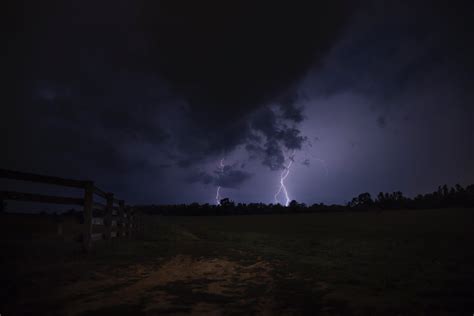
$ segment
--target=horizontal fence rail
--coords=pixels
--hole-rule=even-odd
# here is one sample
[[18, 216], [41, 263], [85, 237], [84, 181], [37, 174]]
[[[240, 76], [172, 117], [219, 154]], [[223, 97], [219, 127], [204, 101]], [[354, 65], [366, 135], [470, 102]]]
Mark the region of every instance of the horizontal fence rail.
[[73, 205], [83, 205], [85, 200], [81, 198], [63, 197], [46, 195], [27, 193], [7, 191], [0, 191], [0, 200], [13, 200], [33, 202], [44, 203], [58, 204]]
[[61, 178], [57, 177], [41, 175], [29, 173], [15, 171], [3, 169], [0, 169], [0, 178], [3, 178], [15, 180], [20, 180], [32, 182], [37, 182], [47, 184], [52, 184], [62, 186], [72, 187], [79, 188], [84, 188], [89, 181], [81, 181]]
[[[115, 198], [114, 194], [106, 192], [96, 187], [92, 181], [82, 181], [15, 171], [0, 169], [0, 178], [32, 182], [69, 187], [79, 188], [84, 190], [83, 198], [56, 196], [20, 192], [6, 191], [0, 191], [0, 200], [12, 200], [45, 203], [73, 205], [78, 205], [83, 206], [83, 228], [82, 239], [83, 247], [85, 251], [89, 250], [93, 241], [118, 237], [131, 237], [137, 230], [139, 226], [137, 216], [132, 207], [125, 205], [125, 201]], [[105, 204], [94, 200], [95, 195], [105, 200]], [[93, 229], [97, 227], [102, 228], [100, 233]], [[100, 213], [98, 217], [94, 215]]]

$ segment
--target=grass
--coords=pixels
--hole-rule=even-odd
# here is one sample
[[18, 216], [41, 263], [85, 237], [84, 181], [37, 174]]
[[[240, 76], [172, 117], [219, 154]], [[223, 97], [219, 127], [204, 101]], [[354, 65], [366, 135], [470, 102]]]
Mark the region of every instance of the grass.
[[337, 213], [281, 215], [204, 217], [171, 217], [149, 216], [143, 238], [137, 241], [115, 240], [97, 243], [91, 253], [84, 257], [79, 251], [79, 247], [52, 239], [23, 241], [2, 240], [2, 247], [7, 274], [2, 275], [3, 292], [0, 296], [8, 298], [0, 307], [7, 314], [27, 313], [25, 302], [46, 314], [109, 314], [126, 313], [150, 315], [163, 313], [226, 314], [270, 313], [297, 314], [422, 314], [472, 314], [474, 310], [474, 251], [474, 209], [454, 209], [450, 210], [404, 211], [357, 213]]

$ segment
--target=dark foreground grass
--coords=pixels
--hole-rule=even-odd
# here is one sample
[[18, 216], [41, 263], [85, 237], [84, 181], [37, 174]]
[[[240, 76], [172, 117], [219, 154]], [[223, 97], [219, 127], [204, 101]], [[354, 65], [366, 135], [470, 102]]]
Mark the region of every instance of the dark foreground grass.
[[107, 315], [202, 314], [292, 314], [358, 315], [373, 314], [409, 315], [472, 314], [474, 309], [474, 210], [397, 211], [374, 213], [347, 213], [212, 217], [147, 217], [145, 234], [141, 240], [131, 241], [116, 240], [98, 243], [90, 254], [84, 256], [77, 245], [68, 242], [39, 238], [34, 241], [2, 241], [2, 286], [0, 290], [2, 315], [31, 314]]

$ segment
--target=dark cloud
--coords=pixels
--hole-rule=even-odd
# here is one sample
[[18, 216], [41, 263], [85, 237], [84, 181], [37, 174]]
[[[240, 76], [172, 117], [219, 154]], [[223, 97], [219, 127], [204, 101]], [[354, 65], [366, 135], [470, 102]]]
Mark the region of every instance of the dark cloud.
[[[265, 107], [257, 112], [251, 119], [250, 124], [252, 131], [264, 137], [246, 146], [247, 151], [254, 157], [261, 157], [263, 165], [267, 166], [272, 170], [276, 170], [284, 168], [284, 163], [287, 157], [290, 153], [302, 148], [303, 143], [307, 141], [307, 137], [302, 135], [300, 130], [293, 125], [287, 125], [287, 115], [279, 113], [277, 109], [273, 109], [269, 107]], [[300, 108], [293, 108], [293, 112], [298, 117], [303, 117], [302, 113], [303, 109], [301, 106]]]
[[186, 122], [186, 126], [183, 126], [181, 130], [176, 132], [175, 136], [177, 153], [179, 157], [179, 167], [189, 167], [203, 162], [210, 158], [214, 159], [231, 152], [239, 145], [247, 143], [250, 139], [254, 139], [249, 127], [247, 120], [243, 118], [227, 119], [229, 120], [225, 126], [221, 126], [221, 121], [211, 122], [205, 126], [199, 126], [200, 122], [196, 122], [193, 117], [187, 117]]
[[252, 173], [247, 172], [240, 170], [235, 170], [231, 169], [233, 170], [227, 170], [222, 174], [219, 177], [216, 182], [217, 185], [219, 185], [224, 188], [234, 188], [234, 189], [238, 188], [245, 182], [250, 179], [253, 175]]
[[287, 120], [294, 121], [292, 122], [298, 123], [302, 122], [304, 118], [303, 113], [303, 107], [300, 105], [296, 105], [299, 100], [298, 96], [296, 94], [292, 94], [290, 95], [285, 97], [281, 99], [279, 103], [280, 109], [282, 113], [282, 117]]
[[385, 116], [379, 116], [377, 119], [377, 125], [381, 128], [385, 128], [387, 124]]
[[[193, 148], [193, 159], [209, 157], [231, 151], [238, 145], [247, 143], [251, 134], [246, 122], [262, 107], [274, 102], [280, 103], [284, 119], [297, 123], [303, 120], [301, 108], [295, 105], [296, 97], [285, 98], [281, 96], [294, 95], [294, 88], [312, 65], [316, 64], [337, 37], [352, 11], [347, 2], [338, 0], [291, 6], [278, 3], [260, 3], [241, 1], [230, 4], [216, 1], [192, 2], [164, 2], [148, 3], [144, 6], [142, 18], [146, 33], [151, 45], [150, 54], [157, 57], [152, 62], [155, 68], [172, 87], [177, 94], [185, 99], [189, 106], [188, 114], [192, 127], [192, 136], [181, 141], [185, 149]], [[272, 116], [259, 126], [268, 129], [262, 132], [268, 135], [274, 126], [264, 124], [272, 124]], [[257, 115], [273, 115], [268, 111]]]
[[[241, 1], [230, 4], [217, 1], [192, 2], [174, 1], [158, 1], [145, 4], [142, 11], [142, 17], [152, 46], [150, 51], [155, 52], [157, 68], [190, 103], [195, 115], [205, 121], [216, 118], [235, 117], [286, 92], [329, 47], [346, 21], [351, 9], [345, 1], [329, 1], [291, 6], [281, 3], [260, 3]], [[203, 108], [210, 111], [203, 113]]]
[[[329, 163], [332, 179], [339, 172], [346, 180], [334, 181], [336, 187], [327, 190], [327, 195], [345, 185], [351, 187], [349, 195], [356, 193], [363, 187], [372, 187], [373, 192], [398, 188], [409, 194], [413, 194], [436, 187], [438, 183], [473, 182], [473, 167], [467, 161], [473, 157], [473, 94], [474, 74], [474, 43], [471, 39], [474, 26], [472, 15], [474, 3], [470, 1], [455, 1], [452, 5], [442, 1], [410, 1], [368, 1], [357, 14], [347, 31], [326, 57], [322, 69], [318, 69], [306, 83], [303, 93], [310, 94], [313, 100], [313, 108], [306, 111], [309, 118], [304, 124], [304, 131], [309, 134], [313, 131], [325, 139], [316, 147], [316, 154]], [[338, 158], [344, 162], [336, 167]], [[320, 164], [313, 163], [311, 169]]]
[[343, 92], [352, 91], [374, 99], [377, 108], [386, 107], [395, 99], [406, 93], [418, 93], [412, 89], [418, 90], [426, 88], [431, 89], [434, 80], [449, 78], [456, 81], [458, 88], [468, 90], [467, 86], [473, 82], [474, 63], [472, 58], [474, 47], [470, 33], [474, 26], [472, 15], [474, 5], [472, 1], [461, 0], [448, 6], [443, 1], [429, 1], [420, 0], [392, 2], [367, 1], [355, 17], [345, 37], [340, 40], [327, 58], [324, 70], [317, 75], [324, 79], [314, 83], [314, 88], [324, 95], [333, 95]]
[[202, 171], [200, 172], [194, 173], [187, 177], [186, 180], [191, 183], [197, 183], [208, 184], [215, 183], [215, 177], [209, 173], [205, 172], [206, 171]]
[[252, 118], [250, 123], [253, 130], [262, 134], [267, 138], [271, 138], [278, 133], [279, 128], [278, 123], [278, 118], [274, 111], [270, 107], [265, 107], [256, 113]]
[[[275, 169], [285, 148], [298, 149], [301, 139], [295, 126], [304, 119], [295, 88], [311, 66], [317, 64], [335, 41], [353, 11], [352, 1], [340, 0], [294, 5], [240, 1], [231, 4], [218, 1], [133, 1], [129, 0], [96, 2], [87, 0], [78, 5], [68, 2], [18, 1], [12, 6], [5, 23], [8, 27], [5, 75], [13, 87], [4, 97], [7, 104], [22, 104], [27, 108], [33, 103], [43, 108], [35, 119], [59, 122], [65, 127], [69, 125], [82, 130], [67, 142], [84, 143], [95, 136], [97, 144], [107, 138], [117, 155], [124, 155], [124, 147], [130, 146], [127, 162], [134, 156], [135, 143], [149, 143], [161, 148], [171, 160], [171, 164], [186, 168], [235, 150], [238, 146], [253, 143], [258, 136], [249, 124], [255, 115], [269, 116], [256, 125], [264, 135], [261, 144], [266, 155], [277, 154], [275, 158], [263, 157]], [[259, 110], [271, 104], [280, 104], [279, 120], [289, 121], [289, 127], [270, 126], [277, 121], [269, 111], [259, 114]], [[169, 108], [179, 105], [178, 123], [158, 117], [169, 116]], [[90, 150], [100, 156], [101, 149], [97, 148]]]
[[[0, 155], [1, 167], [80, 178], [101, 179], [114, 191], [116, 183], [124, 183], [123, 192], [143, 199], [164, 201], [205, 200], [197, 190], [189, 190], [189, 182], [237, 188], [248, 181], [271, 183], [278, 174], [265, 171], [281, 169], [295, 151], [298, 160], [306, 149], [334, 165], [334, 180], [331, 195], [342, 195], [340, 187], [351, 182], [351, 177], [362, 179], [391, 179], [381, 172], [390, 166], [399, 170], [438, 158], [439, 165], [423, 163], [424, 167], [451, 172], [454, 167], [467, 178], [472, 172], [467, 161], [472, 161], [473, 47], [473, 1], [451, 2], [417, 0], [411, 1], [337, 0], [300, 3], [196, 1], [132, 0], [102, 1], [9, 1], [14, 6], [3, 11], [5, 30], [1, 75], [6, 88], [1, 97], [0, 124], [6, 132], [0, 135], [6, 154]], [[314, 163], [298, 177], [298, 163], [287, 183], [314, 190], [315, 179], [304, 180], [319, 163]], [[242, 192], [242, 199], [272, 200], [272, 186], [262, 186], [258, 190]], [[234, 159], [240, 163], [215, 174], [209, 166], [223, 158]], [[337, 174], [337, 163], [343, 160], [350, 172]], [[311, 139], [317, 146], [311, 147], [306, 135], [317, 135], [325, 140]], [[387, 137], [386, 141], [374, 146], [375, 137]], [[340, 145], [351, 152], [334, 151]], [[391, 164], [385, 161], [391, 157], [398, 158]], [[441, 181], [430, 180], [435, 187]], [[394, 172], [395, 177], [401, 178], [401, 172]], [[371, 150], [378, 152], [370, 159]]]
[[215, 186], [220, 186], [224, 188], [228, 188], [235, 189], [239, 188], [242, 184], [249, 180], [253, 175], [252, 173], [237, 169], [237, 165], [227, 165], [221, 170], [216, 170], [213, 174], [203, 171], [191, 174], [191, 176], [187, 177], [187, 181], [191, 183], [201, 183], [207, 185], [211, 184]]
[[137, 115], [133, 112], [117, 111], [105, 111], [100, 113], [99, 120], [103, 127], [110, 129], [124, 137], [130, 138], [139, 141], [148, 142], [154, 144], [160, 144], [169, 138], [169, 134], [160, 127], [157, 122], [153, 122], [150, 118], [143, 114]]
[[279, 131], [276, 137], [276, 138], [280, 140], [287, 149], [294, 150], [298, 150], [302, 148], [302, 144], [307, 140], [307, 137], [301, 135], [301, 131], [295, 128], [285, 127]]
[[264, 154], [262, 163], [267, 166], [272, 170], [277, 170], [282, 168], [285, 161], [285, 157], [282, 149], [275, 139], [271, 139], [266, 142], [262, 152]]

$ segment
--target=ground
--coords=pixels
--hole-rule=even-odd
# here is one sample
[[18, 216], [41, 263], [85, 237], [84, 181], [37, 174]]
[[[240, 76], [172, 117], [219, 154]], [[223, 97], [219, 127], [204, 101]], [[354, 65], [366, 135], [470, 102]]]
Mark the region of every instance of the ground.
[[439, 315], [450, 314], [471, 315], [474, 311], [474, 253], [471, 248], [474, 241], [474, 209], [446, 209], [445, 210], [324, 213], [283, 215], [202, 217], [145, 217], [145, 233], [137, 240], [118, 239], [96, 243], [89, 254], [83, 255], [77, 242], [39, 233], [23, 238], [8, 238], [14, 225], [2, 226], [2, 261], [0, 314], [5, 315], [33, 314], [38, 315], [145, 315], [168, 314], [220, 315], [237, 314], [290, 315], [312, 314], [331, 315]]

